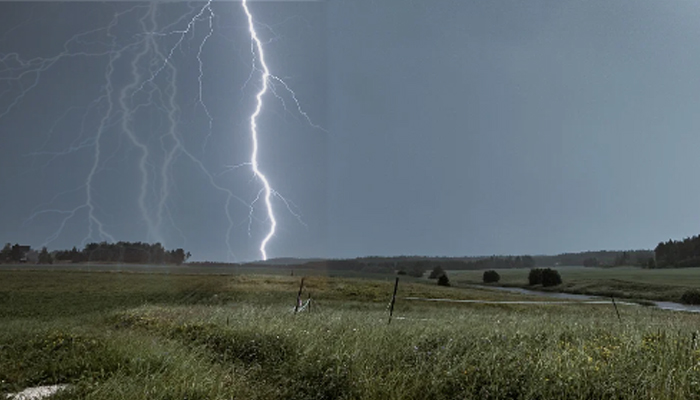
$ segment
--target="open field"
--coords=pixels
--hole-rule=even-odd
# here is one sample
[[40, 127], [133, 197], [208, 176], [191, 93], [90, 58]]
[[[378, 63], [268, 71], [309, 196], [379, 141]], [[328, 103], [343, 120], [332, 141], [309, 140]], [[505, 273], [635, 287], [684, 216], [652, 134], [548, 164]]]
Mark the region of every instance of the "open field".
[[263, 275], [44, 271], [0, 270], [0, 393], [16, 392], [32, 385], [71, 384], [69, 391], [54, 395], [54, 399], [456, 399], [579, 399], [700, 398], [700, 316], [637, 306], [620, 307], [621, 323], [609, 305], [504, 305], [409, 302], [403, 297], [515, 300], [522, 296], [485, 290], [446, 288], [420, 283], [401, 283], [394, 321], [387, 326], [387, 306], [394, 281], [387, 279], [375, 280], [318, 276], [307, 278], [307, 290], [314, 300], [310, 312], [292, 314], [300, 277]]
[[[539, 289], [546, 290], [582, 294], [679, 302], [682, 294], [689, 289], [700, 289], [700, 268], [670, 269], [645, 269], [633, 267], [599, 268], [573, 267], [557, 267], [563, 280], [563, 284], [553, 288]], [[502, 269], [498, 271], [501, 278], [499, 285], [510, 286], [527, 287], [529, 269]], [[473, 271], [448, 271], [449, 276], [457, 283], [482, 283], [483, 269]]]

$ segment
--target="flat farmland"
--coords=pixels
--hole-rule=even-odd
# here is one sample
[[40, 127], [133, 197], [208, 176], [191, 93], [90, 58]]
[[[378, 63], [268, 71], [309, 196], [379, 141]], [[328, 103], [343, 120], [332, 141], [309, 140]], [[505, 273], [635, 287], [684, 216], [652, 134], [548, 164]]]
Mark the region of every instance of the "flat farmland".
[[501, 301], [533, 300], [537, 298], [480, 289], [438, 286], [431, 282], [400, 282], [393, 322], [388, 323], [388, 307], [394, 280], [315, 275], [306, 278], [302, 298], [306, 307], [296, 315], [293, 311], [300, 282], [299, 276], [242, 274], [185, 274], [171, 271], [129, 272], [3, 269], [0, 278], [0, 396], [38, 385], [67, 384], [67, 389], [54, 395], [53, 399], [513, 399], [662, 399], [698, 397], [700, 381], [699, 315], [664, 311], [643, 306], [621, 306], [619, 320], [609, 305], [571, 304], [522, 304], [438, 303], [405, 300], [409, 297]]

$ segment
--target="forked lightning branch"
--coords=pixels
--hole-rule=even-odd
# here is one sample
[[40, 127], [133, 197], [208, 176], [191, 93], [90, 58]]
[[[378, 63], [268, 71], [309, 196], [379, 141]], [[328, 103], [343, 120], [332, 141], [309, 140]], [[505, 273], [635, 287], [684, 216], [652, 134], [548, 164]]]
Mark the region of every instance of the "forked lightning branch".
[[[278, 226], [275, 204], [279, 203], [296, 218], [301, 219], [292, 203], [275, 190], [269, 177], [281, 173], [260, 162], [260, 155], [266, 151], [261, 138], [271, 133], [259, 130], [269, 101], [281, 102], [285, 109], [283, 91], [311, 129], [323, 129], [312, 122], [289, 85], [271, 71], [265, 52], [265, 39], [260, 37], [259, 24], [249, 1], [221, 2], [210, 0], [172, 18], [164, 18], [163, 8], [170, 7], [170, 2], [120, 3], [122, 7], [106, 25], [77, 34], [65, 41], [61, 51], [45, 57], [25, 57], [18, 52], [0, 54], [0, 82], [8, 89], [0, 92], [0, 121], [24, 106], [30, 107], [29, 94], [43, 90], [45, 75], [60, 65], [77, 60], [99, 61], [103, 67], [99, 94], [84, 108], [83, 120], [97, 120], [93, 126], [84, 126], [70, 144], [59, 150], [41, 148], [28, 155], [42, 161], [42, 168], [48, 168], [57, 160], [88, 153], [91, 161], [86, 164], [84, 177], [78, 186], [54, 194], [37, 206], [26, 220], [25, 227], [51, 220], [54, 226], [42, 245], [49, 245], [61, 237], [69, 224], [84, 224], [84, 242], [120, 240], [107, 223], [99, 189], [108, 164], [119, 158], [112, 144], [118, 136], [119, 147], [128, 147], [138, 179], [130, 183], [137, 196], [130, 202], [136, 206], [143, 232], [142, 240], [167, 244], [166, 231], [175, 231], [186, 241], [186, 236], [173, 216], [171, 200], [177, 165], [186, 164], [204, 176], [207, 184], [225, 199], [221, 212], [227, 222], [224, 240], [229, 260], [237, 258], [232, 243], [237, 240], [234, 228], [247, 225], [247, 237], [259, 237], [256, 251], [261, 259], [267, 260]], [[257, 91], [245, 101], [254, 106], [247, 120], [249, 158], [243, 162], [231, 159], [226, 165], [214, 170], [203, 157], [216, 119], [206, 98], [207, 63], [213, 62], [203, 56], [220, 25], [240, 25], [237, 32], [246, 32], [250, 42], [250, 70], [245, 72], [249, 77], [245, 85], [255, 85]], [[180, 115], [182, 91], [178, 83], [189, 79], [198, 87], [196, 101], [206, 120], [199, 146], [192, 146], [191, 129], [182, 128]], [[219, 179], [221, 171], [250, 171], [257, 190], [241, 189]], [[158, 128], [146, 132], [138, 125], [145, 109], [158, 114]], [[185, 77], [178, 65], [190, 49], [194, 49], [195, 73]], [[237, 6], [244, 18], [222, 24], [218, 11]], [[236, 204], [248, 210], [245, 223], [231, 211]], [[69, 106], [55, 122], [56, 127], [78, 107]], [[46, 134], [49, 139], [54, 133], [53, 126]], [[227, 9], [226, 18], [237, 13]], [[66, 205], [66, 198], [72, 198], [73, 205]], [[233, 135], [235, 127], [231, 127], [227, 134]], [[125, 35], [124, 28], [132, 31]]]

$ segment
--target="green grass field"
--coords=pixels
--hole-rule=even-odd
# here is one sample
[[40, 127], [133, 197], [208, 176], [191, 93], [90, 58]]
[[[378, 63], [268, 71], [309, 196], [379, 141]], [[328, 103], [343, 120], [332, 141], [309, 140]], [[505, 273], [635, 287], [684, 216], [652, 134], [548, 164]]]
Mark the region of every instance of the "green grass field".
[[0, 269], [0, 396], [34, 385], [66, 383], [71, 387], [54, 399], [553, 399], [671, 399], [700, 398], [700, 315], [668, 312], [641, 306], [620, 306], [621, 322], [610, 305], [506, 305], [433, 303], [403, 300], [410, 297], [498, 300], [521, 299], [516, 295], [486, 290], [438, 287], [433, 283], [401, 282], [393, 323], [387, 324], [387, 307], [393, 287], [390, 277], [375, 279], [317, 276], [307, 278], [304, 298], [312, 296], [311, 312], [292, 313], [300, 278], [280, 275], [177, 273], [171, 270], [147, 273], [113, 272], [31, 271]]
[[[700, 269], [696, 268], [678, 269], [645, 269], [633, 267], [599, 268], [571, 267], [557, 267], [563, 280], [563, 284], [546, 290], [583, 294], [654, 300], [679, 302], [682, 295], [687, 289], [700, 289]], [[529, 269], [504, 269], [497, 272], [502, 276], [498, 285], [527, 287]], [[465, 284], [482, 283], [483, 270], [475, 271], [448, 271], [449, 275], [454, 282]]]

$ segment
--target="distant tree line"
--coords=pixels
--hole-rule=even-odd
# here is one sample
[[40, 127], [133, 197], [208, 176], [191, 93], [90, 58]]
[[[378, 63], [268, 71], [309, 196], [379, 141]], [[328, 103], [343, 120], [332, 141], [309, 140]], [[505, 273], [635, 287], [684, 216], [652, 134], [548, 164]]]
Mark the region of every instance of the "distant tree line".
[[314, 261], [303, 264], [303, 268], [324, 270], [331, 271], [357, 271], [369, 273], [386, 273], [391, 274], [396, 273], [416, 277], [422, 277], [426, 272], [439, 265], [446, 270], [451, 269], [465, 269], [465, 261], [455, 260], [425, 259], [420, 258], [412, 259], [398, 258], [394, 260], [382, 258], [357, 258], [355, 259], [335, 259], [319, 261]]
[[649, 261], [648, 268], [677, 268], [700, 267], [700, 236], [694, 236], [677, 241], [671, 240], [666, 242], [662, 242], [658, 244], [654, 251], [655, 259]]
[[45, 246], [38, 253], [27, 246], [6, 244], [0, 252], [0, 262], [11, 263], [20, 263], [27, 262], [45, 264], [50, 264], [54, 262], [70, 262], [74, 263], [87, 262], [112, 262], [146, 264], [174, 264], [179, 265], [186, 261], [192, 254], [183, 249], [167, 250], [159, 243], [152, 244], [140, 242], [125, 242], [121, 241], [116, 243], [89, 243], [81, 251], [74, 247], [69, 250], [60, 250], [49, 253]]
[[653, 250], [627, 250], [625, 251], [589, 251], [577, 253], [564, 253], [552, 256], [534, 256], [538, 265], [543, 266], [576, 266], [599, 267], [632, 266], [647, 266], [648, 260], [654, 256]]
[[524, 268], [534, 268], [536, 265], [536, 260], [531, 256], [526, 255], [522, 256], [518, 256], [498, 257], [494, 256], [478, 260], [472, 261], [466, 263], [466, 269], [501, 269]]
[[56, 251], [54, 257], [57, 261], [83, 262], [114, 262], [144, 264], [173, 264], [180, 265], [192, 255], [181, 248], [173, 250], [167, 250], [159, 243], [152, 244], [140, 242], [125, 242], [121, 241], [116, 243], [109, 243], [105, 242], [97, 243], [89, 243], [81, 251], [74, 247], [70, 250]]
[[22, 263], [27, 262], [30, 255], [31, 250], [30, 246], [24, 246], [17, 244], [13, 245], [10, 243], [6, 243], [3, 248], [0, 252], [0, 262], [5, 263]]

